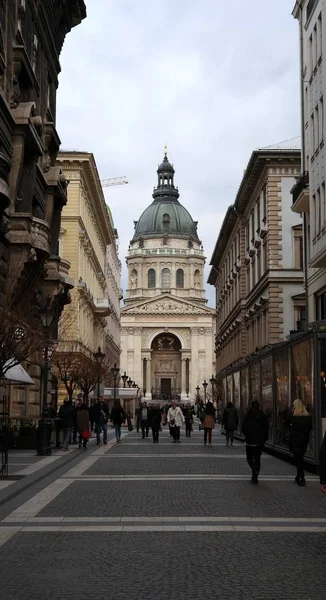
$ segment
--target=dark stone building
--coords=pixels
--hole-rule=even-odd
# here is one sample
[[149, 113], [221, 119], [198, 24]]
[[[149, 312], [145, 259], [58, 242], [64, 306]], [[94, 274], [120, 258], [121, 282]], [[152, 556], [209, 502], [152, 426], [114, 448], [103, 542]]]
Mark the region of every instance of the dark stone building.
[[45, 297], [57, 308], [57, 320], [63, 307], [69, 300], [69, 288], [73, 285], [68, 276], [67, 263], [58, 257], [58, 241], [62, 208], [67, 200], [67, 183], [56, 161], [60, 141], [56, 126], [56, 94], [60, 69], [59, 56], [67, 33], [87, 16], [84, 0], [0, 0], [0, 306], [9, 299], [14, 310], [34, 305], [36, 313]]

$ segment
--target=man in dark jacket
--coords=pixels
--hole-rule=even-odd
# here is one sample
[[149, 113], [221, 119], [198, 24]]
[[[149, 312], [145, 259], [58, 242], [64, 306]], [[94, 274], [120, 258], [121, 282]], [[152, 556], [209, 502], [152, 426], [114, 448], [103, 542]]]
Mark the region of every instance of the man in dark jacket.
[[103, 429], [103, 442], [105, 446], [107, 443], [108, 425], [109, 411], [107, 403], [103, 401], [103, 397], [100, 397], [96, 404], [93, 407], [93, 415], [95, 426], [95, 430], [97, 438], [97, 445], [99, 445], [101, 440], [100, 437], [101, 432]]
[[68, 444], [71, 436], [75, 421], [75, 412], [70, 401], [65, 400], [63, 404], [59, 410], [59, 417], [62, 421], [63, 427], [63, 449], [68, 451]]
[[234, 432], [238, 427], [238, 413], [232, 402], [228, 402], [223, 414], [223, 425], [225, 429], [226, 435], [226, 444], [228, 447], [229, 443], [231, 447], [233, 446]]
[[325, 495], [326, 493], [326, 431], [325, 433], [322, 445], [320, 451], [319, 467], [319, 471], [321, 490]]
[[245, 437], [247, 462], [252, 470], [252, 476], [251, 481], [254, 485], [258, 483], [258, 478], [261, 466], [261, 455], [265, 444], [268, 438], [269, 430], [269, 423], [266, 415], [259, 407], [259, 401], [253, 401], [249, 410], [244, 418], [242, 425], [242, 431]]

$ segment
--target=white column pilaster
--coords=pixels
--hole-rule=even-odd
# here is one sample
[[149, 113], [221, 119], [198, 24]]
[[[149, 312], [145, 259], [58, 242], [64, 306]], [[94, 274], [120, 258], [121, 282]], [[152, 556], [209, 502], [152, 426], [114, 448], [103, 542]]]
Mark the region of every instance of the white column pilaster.
[[151, 378], [151, 357], [147, 358], [146, 361], [146, 399], [151, 399], [151, 389], [152, 385]]

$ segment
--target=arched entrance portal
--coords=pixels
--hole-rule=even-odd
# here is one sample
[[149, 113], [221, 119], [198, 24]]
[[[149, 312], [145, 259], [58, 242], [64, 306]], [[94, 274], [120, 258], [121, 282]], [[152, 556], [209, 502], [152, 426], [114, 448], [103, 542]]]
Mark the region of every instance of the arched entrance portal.
[[153, 341], [151, 347], [151, 365], [152, 399], [161, 400], [180, 399], [181, 393], [181, 344], [178, 338], [172, 333], [163, 333], [156, 336]]

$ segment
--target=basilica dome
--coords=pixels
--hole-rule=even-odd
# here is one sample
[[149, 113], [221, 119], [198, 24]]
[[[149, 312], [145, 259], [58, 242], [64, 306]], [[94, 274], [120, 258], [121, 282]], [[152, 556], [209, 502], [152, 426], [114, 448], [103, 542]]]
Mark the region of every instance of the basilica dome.
[[174, 186], [174, 166], [169, 162], [166, 151], [163, 161], [159, 166], [157, 170], [158, 180], [158, 184], [153, 193], [153, 201], [151, 205], [147, 207], [135, 224], [135, 228], [133, 241], [140, 237], [152, 237], [166, 235], [191, 237], [198, 240], [197, 225], [185, 207], [180, 204], [178, 188]]

